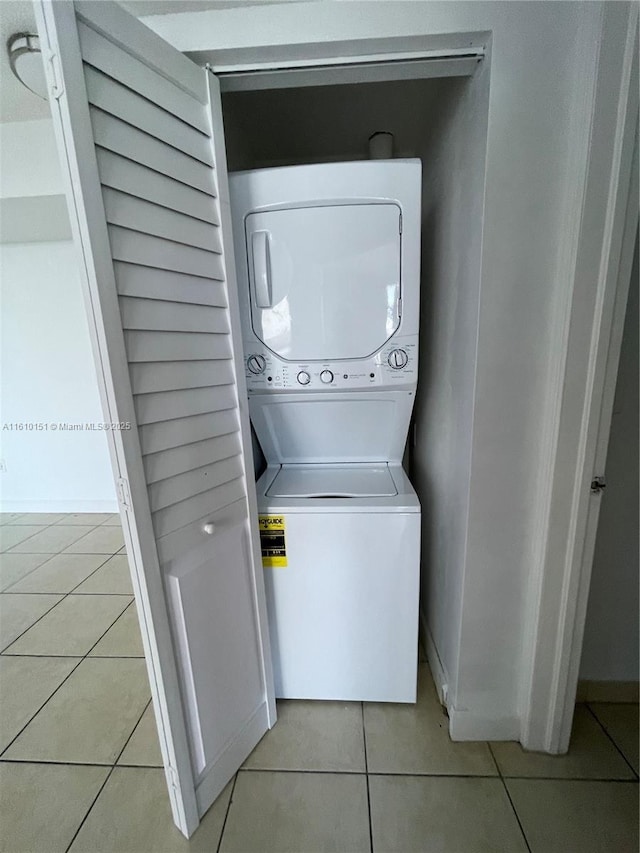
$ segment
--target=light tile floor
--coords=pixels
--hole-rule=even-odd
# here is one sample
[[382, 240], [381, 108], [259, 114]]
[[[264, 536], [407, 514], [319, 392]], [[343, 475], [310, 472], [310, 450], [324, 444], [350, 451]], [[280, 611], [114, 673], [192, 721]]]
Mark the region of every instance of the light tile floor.
[[279, 724], [267, 734], [207, 814], [195, 836], [186, 842], [172, 825], [131, 586], [118, 517], [105, 514], [12, 514], [0, 516], [0, 851], [7, 853], [152, 853], [189, 851], [278, 853], [432, 851], [443, 853], [519, 853], [606, 853], [638, 850], [638, 706], [599, 704], [577, 706], [570, 754], [560, 757], [526, 753], [516, 744], [453, 743], [425, 662], [420, 667], [419, 700], [415, 707], [353, 703], [279, 702]]

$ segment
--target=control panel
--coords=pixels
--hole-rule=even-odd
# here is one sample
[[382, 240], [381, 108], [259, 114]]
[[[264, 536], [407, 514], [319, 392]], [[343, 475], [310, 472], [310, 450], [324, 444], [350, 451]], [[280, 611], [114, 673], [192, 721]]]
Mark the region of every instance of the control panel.
[[289, 390], [360, 389], [371, 387], [405, 385], [415, 385], [417, 381], [418, 341], [416, 334], [392, 339], [380, 351], [368, 358], [337, 361], [299, 363], [284, 361], [265, 348], [257, 350], [255, 338], [251, 343], [245, 342], [245, 374], [249, 392], [258, 390], [262, 392], [271, 388], [281, 391], [285, 389]]

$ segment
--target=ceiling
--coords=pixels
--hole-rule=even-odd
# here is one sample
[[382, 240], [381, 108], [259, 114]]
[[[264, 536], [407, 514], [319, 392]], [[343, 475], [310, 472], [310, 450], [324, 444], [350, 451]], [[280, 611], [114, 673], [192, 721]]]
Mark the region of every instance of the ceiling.
[[[0, 122], [26, 121], [47, 118], [50, 114], [48, 103], [32, 93], [19, 83], [11, 71], [6, 46], [8, 38], [16, 32], [36, 32], [35, 19], [31, 0], [0, 0]], [[121, 3], [129, 12], [139, 17], [154, 15], [207, 10], [217, 10], [282, 2], [300, 2], [300, 0], [128, 0]]]

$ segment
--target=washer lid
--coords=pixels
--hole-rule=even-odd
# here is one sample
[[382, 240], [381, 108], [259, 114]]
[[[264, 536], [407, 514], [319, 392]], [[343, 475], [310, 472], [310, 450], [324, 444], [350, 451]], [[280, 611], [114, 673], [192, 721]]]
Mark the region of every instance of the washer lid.
[[394, 203], [361, 203], [305, 207], [250, 213], [245, 220], [245, 234], [249, 276], [251, 322], [254, 333], [271, 351], [286, 360], [301, 362], [363, 358], [379, 351], [399, 327], [401, 307], [401, 219], [399, 206]]
[[312, 498], [351, 497], [356, 498], [394, 496], [398, 494], [397, 490], [387, 465], [377, 465], [337, 466], [317, 464], [307, 465], [306, 464], [283, 465], [266, 492], [266, 497]]

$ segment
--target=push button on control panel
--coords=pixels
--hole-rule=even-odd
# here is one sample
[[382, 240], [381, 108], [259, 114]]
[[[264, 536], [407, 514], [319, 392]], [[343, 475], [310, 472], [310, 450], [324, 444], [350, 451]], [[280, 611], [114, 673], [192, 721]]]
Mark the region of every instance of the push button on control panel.
[[334, 374], [329, 370], [323, 370], [320, 374], [320, 379], [324, 384], [328, 384], [332, 383], [334, 378]]
[[388, 356], [388, 365], [394, 369], [403, 369], [407, 364], [409, 359], [406, 351], [402, 349], [393, 349]]
[[252, 373], [257, 375], [261, 374], [265, 371], [266, 365], [266, 360], [262, 355], [258, 355], [254, 354], [249, 356], [247, 360], [247, 364], [248, 370]]
[[298, 383], [305, 386], [309, 384], [310, 380], [310, 376], [308, 372], [304, 371], [300, 371], [297, 375], [297, 379]]

